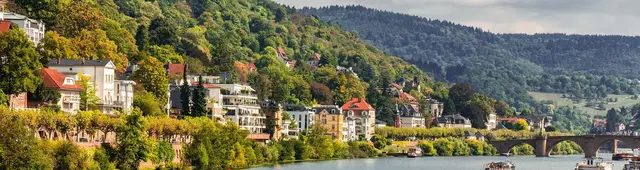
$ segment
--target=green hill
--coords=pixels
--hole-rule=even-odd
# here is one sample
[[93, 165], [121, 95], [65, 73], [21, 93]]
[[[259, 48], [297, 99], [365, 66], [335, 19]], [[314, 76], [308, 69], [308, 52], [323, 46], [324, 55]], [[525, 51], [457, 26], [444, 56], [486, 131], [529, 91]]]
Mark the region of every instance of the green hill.
[[336, 24], [355, 32], [365, 41], [383, 50], [388, 54], [398, 56], [426, 71], [439, 80], [450, 82], [468, 82], [474, 85], [474, 89], [495, 98], [505, 100], [512, 105], [520, 108], [532, 106], [540, 108], [540, 104], [526, 93], [530, 91], [564, 93], [578, 99], [601, 99], [608, 94], [637, 94], [640, 70], [635, 68], [640, 62], [640, 37], [633, 36], [544, 34], [527, 35], [523, 34], [496, 34], [476, 28], [450, 22], [366, 8], [361, 6], [331, 6], [320, 8], [304, 8], [299, 11], [304, 14], [316, 16], [330, 23]]
[[[422, 89], [404, 89], [417, 97], [423, 97], [427, 91], [437, 96], [446, 97], [447, 88], [444, 83], [432, 81], [429, 76], [416, 67], [399, 58], [389, 56], [360, 40], [358, 36], [335, 25], [327, 24], [314, 17], [310, 17], [297, 13], [295, 9], [267, 0], [157, 0], [153, 1], [135, 0], [86, 0], [84, 1], [12, 1], [8, 2], [9, 11], [14, 11], [45, 22], [49, 31], [41, 43], [37, 45], [43, 66], [49, 60], [61, 58], [111, 59], [122, 72], [129, 64], [146, 64], [155, 62], [142, 62], [151, 57], [163, 63], [186, 63], [190, 65], [190, 73], [216, 75], [227, 73], [233, 75], [234, 82], [247, 82], [256, 88], [261, 99], [268, 99], [283, 103], [310, 104], [341, 104], [354, 97], [366, 98], [379, 109], [379, 117], [389, 122], [393, 122], [393, 114], [390, 99], [379, 99], [382, 95], [376, 89], [387, 88], [390, 83], [400, 80], [411, 80], [415, 77], [420, 82]], [[315, 58], [316, 54], [321, 56], [319, 69], [306, 62]], [[255, 62], [257, 73], [249, 73], [245, 66], [251, 62]], [[290, 64], [296, 63], [291, 67], [279, 60], [278, 54], [284, 54]], [[163, 94], [152, 88], [145, 88], [159, 97]], [[342, 71], [336, 70], [338, 66], [352, 70]], [[145, 87], [158, 87], [163, 85], [156, 86], [141, 84]], [[4, 90], [9, 93], [18, 92]]]

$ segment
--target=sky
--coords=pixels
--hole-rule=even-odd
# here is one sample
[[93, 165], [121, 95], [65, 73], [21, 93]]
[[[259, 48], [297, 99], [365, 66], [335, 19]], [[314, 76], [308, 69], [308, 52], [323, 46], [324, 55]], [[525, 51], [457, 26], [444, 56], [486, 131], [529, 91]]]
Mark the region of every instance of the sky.
[[277, 2], [298, 8], [307, 7], [319, 7], [331, 5], [361, 5], [372, 8], [420, 16], [433, 19], [446, 20], [466, 25], [473, 26], [498, 33], [553, 33], [586, 34], [627, 35], [640, 35], [640, 0], [274, 0]]

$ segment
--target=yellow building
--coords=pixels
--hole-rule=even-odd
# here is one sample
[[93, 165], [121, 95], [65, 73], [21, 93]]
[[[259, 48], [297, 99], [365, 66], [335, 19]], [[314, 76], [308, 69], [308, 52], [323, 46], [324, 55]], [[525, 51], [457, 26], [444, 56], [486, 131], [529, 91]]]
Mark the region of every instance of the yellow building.
[[315, 113], [315, 124], [316, 124], [327, 129], [329, 134], [331, 134], [334, 139], [341, 140], [343, 139], [343, 127], [344, 119], [341, 109], [336, 105], [323, 105], [317, 106], [312, 108]]

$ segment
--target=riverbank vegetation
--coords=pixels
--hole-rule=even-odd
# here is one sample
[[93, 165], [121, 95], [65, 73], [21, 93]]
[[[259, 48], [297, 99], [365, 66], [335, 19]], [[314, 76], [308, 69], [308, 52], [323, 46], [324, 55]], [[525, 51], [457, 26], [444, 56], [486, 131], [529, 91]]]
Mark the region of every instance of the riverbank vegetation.
[[[475, 136], [475, 132], [480, 132], [483, 136], [489, 140], [500, 140], [523, 139], [527, 139], [534, 138], [540, 135], [539, 132], [525, 131], [515, 131], [507, 129], [503, 129], [491, 131], [485, 129], [463, 128], [441, 128], [437, 127], [431, 128], [404, 128], [382, 127], [375, 130], [376, 134], [388, 139], [396, 140], [400, 141], [413, 139], [416, 140], [431, 140], [439, 138], [445, 138], [449, 137], [458, 138], [465, 138], [465, 132], [468, 132]], [[554, 132], [544, 132], [544, 135], [553, 136], [572, 136], [572, 133]]]
[[[256, 143], [247, 138], [248, 133], [232, 123], [222, 124], [213, 121], [206, 117], [186, 118], [181, 120], [164, 117], [143, 117], [141, 111], [137, 110], [128, 115], [107, 116], [97, 111], [84, 111], [74, 115], [49, 110], [35, 111], [15, 111], [0, 105], [0, 161], [0, 169], [17, 169], [27, 167], [38, 169], [136, 169], [141, 162], [150, 161], [156, 165], [200, 169], [214, 169], [243, 168], [255, 165], [270, 164], [281, 162], [379, 157], [381, 152], [370, 143], [359, 141], [347, 142], [335, 141], [326, 135], [327, 129], [314, 126], [309, 133], [302, 133], [295, 139], [273, 141], [268, 144]], [[96, 146], [82, 148], [73, 143], [80, 138], [70, 138], [72, 130], [86, 133], [89, 141], [106, 141], [101, 134], [96, 140], [92, 137], [101, 132], [116, 133], [118, 144], [106, 143]], [[175, 153], [171, 144], [182, 144], [183, 153]], [[183, 158], [182, 164], [173, 164], [175, 154]], [[53, 133], [61, 133], [54, 137]]]

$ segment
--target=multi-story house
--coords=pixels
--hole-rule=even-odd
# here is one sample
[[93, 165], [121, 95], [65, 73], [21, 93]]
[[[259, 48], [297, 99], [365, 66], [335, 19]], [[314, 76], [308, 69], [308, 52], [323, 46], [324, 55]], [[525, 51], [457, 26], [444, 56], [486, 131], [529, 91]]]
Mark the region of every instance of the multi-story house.
[[122, 110], [129, 110], [133, 109], [133, 99], [135, 82], [131, 80], [115, 80], [115, 98], [114, 105], [118, 105], [121, 106]]
[[289, 120], [284, 120], [280, 132], [283, 135], [284, 139], [298, 139], [298, 137], [299, 129], [296, 127], [291, 127], [293, 123]]
[[31, 19], [23, 15], [17, 14], [16, 13], [0, 11], [0, 21], [9, 21], [18, 25], [27, 35], [30, 41], [31, 41], [36, 45], [39, 43], [42, 38], [44, 38], [45, 30], [45, 24], [41, 21]]
[[260, 112], [260, 107], [257, 101], [258, 99], [254, 89], [247, 85], [235, 84], [214, 84], [221, 87], [221, 93], [223, 97], [223, 112], [226, 112], [225, 117], [230, 120], [239, 124], [241, 128], [247, 129], [252, 133], [263, 133], [266, 128], [265, 121], [267, 116]]
[[431, 104], [430, 105], [430, 113], [434, 118], [438, 118], [438, 117], [442, 116], [444, 109], [444, 104], [434, 99], [430, 99], [428, 100]]
[[319, 126], [327, 129], [329, 134], [336, 140], [343, 140], [343, 128], [344, 118], [341, 108], [336, 105], [318, 105], [320, 106], [315, 106], [311, 109], [315, 112], [315, 124]]
[[425, 120], [424, 115], [412, 106], [407, 104], [397, 106], [397, 114], [396, 121], [400, 121], [395, 123], [401, 127], [425, 127]]
[[60, 107], [62, 111], [74, 114], [80, 109], [80, 92], [83, 91], [83, 87], [76, 83], [74, 77], [66, 76], [62, 74], [56, 70], [47, 68], [40, 69], [40, 74], [43, 80], [43, 87], [50, 89], [54, 89], [60, 93], [60, 98], [56, 104]]
[[126, 88], [117, 90], [124, 90], [121, 96], [123, 100], [118, 100], [117, 97], [116, 84], [124, 85], [131, 84], [131, 81], [123, 81], [116, 83], [116, 68], [113, 62], [109, 60], [81, 60], [60, 59], [54, 60], [48, 63], [48, 67], [68, 76], [74, 76], [77, 82], [80, 77], [77, 76], [79, 73], [90, 77], [90, 81], [96, 91], [96, 95], [100, 100], [97, 105], [103, 113], [112, 114], [114, 110], [129, 111], [124, 109], [130, 109], [132, 100], [125, 99], [130, 94], [132, 94], [132, 88], [128, 93]]
[[471, 122], [470, 120], [458, 114], [456, 115], [447, 115], [439, 117], [436, 119], [439, 127], [448, 128], [470, 128], [472, 127]]
[[310, 108], [306, 107], [302, 105], [284, 105], [284, 109], [291, 117], [297, 124], [299, 130], [302, 131], [310, 129], [311, 127], [315, 122], [315, 112]]
[[356, 135], [361, 136], [368, 140], [373, 136], [375, 129], [375, 109], [369, 104], [365, 100], [358, 98], [353, 98], [341, 107], [344, 116], [346, 121], [350, 119], [355, 120], [356, 126]]
[[353, 141], [358, 140], [358, 137], [356, 127], [356, 120], [352, 118], [347, 118], [344, 120], [343, 127], [343, 141]]
[[497, 114], [495, 113], [491, 113], [487, 115], [487, 119], [485, 123], [486, 126], [488, 130], [495, 129], [497, 126]]

